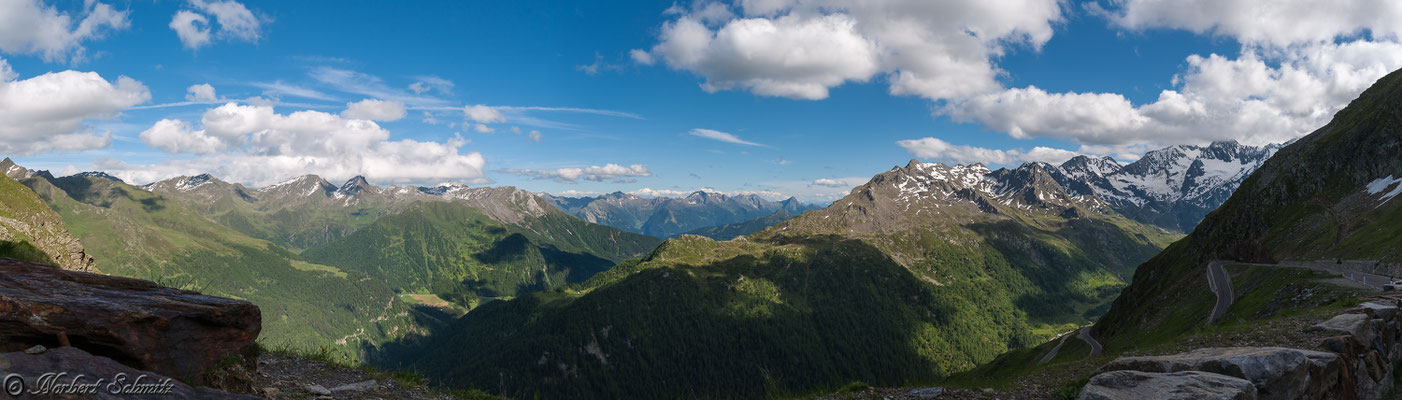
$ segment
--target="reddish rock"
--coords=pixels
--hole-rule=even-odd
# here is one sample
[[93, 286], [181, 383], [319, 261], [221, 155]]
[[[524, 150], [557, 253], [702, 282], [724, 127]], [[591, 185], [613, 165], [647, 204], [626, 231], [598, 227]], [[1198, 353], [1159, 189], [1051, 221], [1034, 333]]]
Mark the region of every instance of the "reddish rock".
[[204, 295], [194, 292], [163, 287], [148, 281], [67, 270], [0, 258], [0, 352], [22, 351], [33, 346], [60, 347], [60, 332], [72, 346], [131, 367], [183, 379], [196, 379], [210, 367], [227, 357], [237, 355], [252, 361], [255, 350], [255, 341], [261, 329], [260, 309], [248, 302]]
[[178, 381], [152, 372], [138, 370], [118, 363], [108, 358], [96, 356], [72, 347], [62, 347], [35, 354], [17, 352], [0, 354], [0, 378], [5, 379], [0, 389], [0, 398], [11, 398], [17, 390], [21, 393], [17, 398], [102, 399], [258, 399], [251, 396], [237, 395], [209, 388], [194, 388]]

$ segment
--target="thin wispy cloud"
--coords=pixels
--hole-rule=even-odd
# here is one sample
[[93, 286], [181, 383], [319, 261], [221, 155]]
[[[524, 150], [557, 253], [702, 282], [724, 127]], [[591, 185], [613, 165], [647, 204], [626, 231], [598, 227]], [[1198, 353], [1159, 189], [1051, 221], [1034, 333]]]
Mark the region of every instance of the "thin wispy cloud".
[[689, 132], [690, 135], [707, 139], [719, 141], [728, 143], [760, 147], [770, 147], [766, 145], [744, 140], [730, 133], [707, 129], [694, 129]]

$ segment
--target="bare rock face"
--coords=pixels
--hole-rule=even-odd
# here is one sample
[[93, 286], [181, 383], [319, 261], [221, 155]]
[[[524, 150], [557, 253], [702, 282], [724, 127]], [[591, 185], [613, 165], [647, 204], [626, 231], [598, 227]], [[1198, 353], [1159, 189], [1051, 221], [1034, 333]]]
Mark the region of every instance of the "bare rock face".
[[1284, 399], [1313, 398], [1320, 393], [1309, 393], [1311, 382], [1336, 382], [1341, 369], [1340, 356], [1333, 353], [1275, 347], [1243, 347], [1239, 348], [1203, 348], [1184, 353], [1161, 356], [1127, 357], [1117, 359], [1102, 367], [1101, 371], [1131, 370], [1149, 372], [1204, 371], [1244, 379], [1254, 384], [1261, 399]]
[[129, 367], [108, 358], [96, 356], [74, 347], [61, 347], [34, 354], [15, 352], [0, 354], [0, 374], [5, 380], [0, 397], [98, 399], [258, 399], [251, 396], [237, 395], [209, 388], [194, 388], [174, 379], [158, 374]]
[[1256, 387], [1247, 380], [1218, 374], [1198, 371], [1187, 371], [1168, 373], [1157, 373], [1125, 370], [1104, 373], [1094, 376], [1084, 388], [1078, 398], [1080, 400], [1136, 400], [1140, 399], [1185, 400], [1213, 399], [1230, 400], [1254, 400], [1258, 399]]
[[54, 348], [68, 344], [98, 356], [110, 358], [124, 365], [183, 379], [197, 378], [215, 364], [230, 356], [241, 356], [246, 360], [253, 360], [256, 339], [261, 329], [260, 309], [248, 302], [204, 295], [194, 292], [163, 287], [147, 281], [66, 270], [0, 258], [0, 352], [22, 351], [36, 345]]

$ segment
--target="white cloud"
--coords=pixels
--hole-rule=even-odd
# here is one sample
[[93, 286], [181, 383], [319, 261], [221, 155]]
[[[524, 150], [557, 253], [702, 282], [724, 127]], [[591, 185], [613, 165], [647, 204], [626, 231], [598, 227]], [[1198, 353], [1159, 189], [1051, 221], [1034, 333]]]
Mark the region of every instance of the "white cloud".
[[1200, 34], [1211, 34], [1232, 37], [1244, 43], [1282, 46], [1332, 40], [1337, 37], [1355, 36], [1366, 32], [1377, 38], [1397, 39], [1402, 32], [1402, 2], [1366, 0], [1337, 0], [1324, 2], [1305, 0], [1117, 0], [1108, 11], [1096, 3], [1090, 3], [1090, 9], [1104, 15], [1118, 26], [1135, 30], [1162, 28], [1180, 29]]
[[[324, 66], [312, 68], [309, 72], [309, 76], [315, 80], [343, 92], [356, 94], [371, 98], [396, 101], [412, 106], [446, 106], [447, 102], [437, 97], [412, 93], [403, 89], [388, 86], [381, 78], [361, 72]], [[440, 82], [428, 77], [418, 77], [425, 82], [432, 81], [451, 84], [445, 80]]]
[[448, 95], [452, 94], [455, 84], [448, 80], [440, 77], [429, 75], [415, 77], [417, 81], [412, 83], [408, 86], [409, 90], [417, 94], [422, 94], [431, 91], [435, 91], [441, 94]]
[[508, 130], [514, 134], [521, 134], [522, 132], [521, 128], [517, 126], [513, 126]]
[[484, 124], [475, 124], [473, 127], [474, 130], [479, 133], [491, 133], [495, 132], [495, 129], [488, 126]]
[[155, 123], [151, 128], [139, 133], [142, 141], [155, 148], [170, 153], [212, 154], [223, 150], [227, 145], [219, 138], [210, 136], [203, 130], [191, 130], [189, 126], [181, 120], [163, 119]]
[[640, 49], [633, 49], [629, 51], [629, 55], [632, 60], [638, 64], [651, 66], [655, 63], [655, 59], [651, 54], [644, 50]]
[[212, 35], [208, 19], [204, 15], [186, 10], [180, 10], [173, 16], [171, 21], [168, 26], [177, 33], [177, 36], [185, 47], [191, 49], [197, 49], [210, 43]]
[[281, 81], [271, 82], [255, 82], [250, 85], [264, 89], [264, 95], [271, 96], [279, 96], [283, 95], [323, 101], [339, 101], [340, 99], [335, 96], [313, 89], [291, 84], [288, 84]]
[[747, 89], [758, 95], [806, 99], [826, 99], [830, 88], [849, 82], [865, 82], [878, 75], [885, 75], [893, 95], [918, 95], [931, 99], [951, 99], [999, 90], [996, 78], [1001, 71], [989, 60], [1004, 53], [1008, 46], [1023, 44], [1038, 48], [1052, 37], [1054, 23], [1062, 20], [1060, 0], [956, 1], [898, 0], [875, 2], [856, 2], [840, 0], [740, 0], [743, 16], [735, 17], [719, 3], [697, 4], [689, 11], [673, 8], [676, 18], [663, 24], [657, 45], [648, 52], [636, 51], [630, 54], [640, 65], [659, 57], [670, 67], [690, 71], [704, 77], [703, 90]]
[[[169, 26], [177, 35], [185, 47], [193, 50], [210, 44], [214, 38], [255, 42], [260, 38], [263, 21], [240, 2], [229, 0], [221, 1], [189, 0], [189, 4], [195, 10], [179, 10], [173, 16]], [[217, 31], [206, 14], [213, 16], [214, 23], [218, 25]]]
[[480, 123], [497, 123], [506, 122], [506, 119], [502, 113], [493, 107], [478, 104], [478, 105], [464, 106], [463, 111], [470, 120]]
[[694, 129], [689, 132], [690, 135], [703, 138], [736, 144], [752, 146], [766, 146], [764, 145], [744, 140], [730, 133], [707, 129]]
[[664, 189], [641, 188], [627, 193], [645, 197], [683, 197], [695, 191], [687, 191]]
[[70, 70], [48, 73], [27, 79], [20, 79], [4, 60], [0, 58], [0, 153], [33, 154], [55, 151], [72, 151], [106, 147], [111, 145], [110, 134], [94, 132], [84, 126], [84, 121], [113, 118], [121, 112], [150, 99], [149, 89], [140, 82], [122, 75], [110, 83], [95, 72], [81, 72]]
[[821, 178], [813, 181], [813, 185], [836, 188], [851, 187], [846, 181], [825, 178]]
[[372, 99], [367, 99], [357, 102], [347, 103], [347, 109], [341, 113], [341, 117], [352, 119], [360, 119], [389, 122], [399, 120], [406, 116], [406, 110], [404, 104], [400, 102]]
[[219, 100], [216, 95], [215, 88], [206, 83], [202, 84], [193, 85], [187, 88], [186, 100], [194, 102], [211, 102]]
[[537, 130], [531, 130], [528, 135], [528, 139], [534, 142], [540, 142], [542, 139], [542, 133]]
[[374, 181], [401, 183], [420, 183], [450, 180], [482, 181], [486, 159], [478, 152], [463, 153], [459, 150], [469, 142], [458, 135], [441, 142], [428, 142], [409, 139], [391, 140], [391, 133], [370, 120], [344, 118], [338, 115], [317, 111], [301, 111], [280, 115], [269, 106], [255, 106], [229, 103], [204, 112], [201, 129], [196, 130], [179, 121], [162, 120], [142, 134], [142, 139], [152, 146], [166, 151], [207, 154], [193, 159], [171, 159], [157, 164], [110, 168], [115, 175], [134, 182], [148, 182], [183, 174], [208, 172], [227, 180], [258, 186], [269, 185], [301, 174], [318, 174], [334, 180], [363, 175]]
[[499, 172], [531, 177], [537, 179], [549, 179], [564, 183], [576, 183], [581, 179], [589, 181], [599, 182], [612, 179], [616, 182], [625, 181], [625, 178], [642, 177], [647, 177], [652, 175], [644, 164], [633, 164], [626, 167], [618, 164], [609, 163], [603, 166], [592, 166], [580, 168], [574, 167], [550, 170], [504, 169]]
[[1119, 94], [1047, 93], [1035, 87], [1010, 89], [947, 104], [937, 112], [961, 122], [975, 122], [1015, 137], [1054, 137], [1092, 145], [1163, 145], [1233, 139], [1253, 146], [1287, 141], [1317, 129], [1357, 95], [1388, 72], [1402, 68], [1402, 43], [1358, 40], [1348, 42], [1315, 44], [1276, 49], [1246, 46], [1235, 60], [1216, 54], [1205, 57], [1194, 55], [1187, 57], [1188, 69], [1174, 78], [1176, 89], [1162, 91], [1155, 102], [1136, 106]]
[[979, 163], [1005, 165], [1017, 165], [1028, 162], [1044, 162], [1054, 164], [1059, 164], [1079, 154], [1072, 151], [1039, 146], [1029, 150], [1021, 150], [1017, 149], [1007, 150], [992, 149], [962, 145], [955, 145], [934, 137], [927, 137], [918, 139], [897, 141], [897, 144], [914, 156], [920, 158], [939, 160], [953, 164], [970, 164]]
[[89, 0], [85, 2], [80, 16], [61, 12], [36, 0], [7, 0], [0, 3], [0, 51], [15, 54], [37, 54], [46, 61], [81, 61], [85, 56], [82, 42], [103, 37], [107, 32], [125, 29], [130, 25], [127, 11], [117, 11], [108, 4]]

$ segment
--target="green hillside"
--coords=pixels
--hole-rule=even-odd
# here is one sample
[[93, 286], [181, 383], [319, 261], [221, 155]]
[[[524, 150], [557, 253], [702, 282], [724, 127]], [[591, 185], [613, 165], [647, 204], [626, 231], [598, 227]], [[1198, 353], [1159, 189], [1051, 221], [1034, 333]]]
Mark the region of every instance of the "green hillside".
[[793, 217], [793, 216], [784, 210], [780, 210], [767, 216], [753, 219], [742, 222], [696, 229], [686, 233], [690, 234], [708, 237], [717, 240], [729, 240], [739, 236], [749, 235], [763, 230], [771, 226], [776, 225]]
[[89, 254], [95, 255], [103, 272], [155, 281], [165, 285], [250, 301], [262, 309], [263, 330], [259, 340], [268, 345], [307, 349], [325, 348], [354, 359], [362, 345], [382, 342], [416, 331], [426, 331], [413, 309], [401, 302], [386, 282], [356, 271], [339, 271], [333, 267], [310, 264], [267, 241], [251, 238], [210, 220], [180, 202], [118, 182], [100, 178], [68, 177], [51, 181], [37, 176], [23, 181], [55, 209], [74, 234], [82, 240]]
[[896, 201], [900, 191], [894, 184], [907, 170], [892, 170], [824, 210], [812, 211], [751, 236], [725, 243], [690, 235], [668, 240], [645, 258], [627, 261], [580, 284], [483, 305], [446, 328], [428, 336], [386, 345], [373, 358], [382, 365], [417, 370], [452, 386], [485, 388], [504, 396], [522, 398], [659, 398], [772, 397], [832, 390], [853, 380], [888, 386], [926, 383], [973, 367], [1011, 349], [1035, 345], [1097, 316], [1125, 283], [1120, 279], [1174, 238], [1173, 234], [1114, 215], [1072, 206], [1077, 210], [949, 199], [939, 205], [940, 213], [921, 213]]
[[386, 216], [346, 237], [305, 251], [302, 255], [306, 260], [363, 272], [383, 279], [391, 286], [406, 292], [431, 293], [469, 307], [475, 306], [482, 297], [509, 297], [582, 281], [626, 258], [640, 255], [652, 249], [661, 240], [593, 224], [556, 212], [532, 218], [520, 225], [506, 225], [487, 217], [471, 207], [456, 202], [426, 202], [416, 204], [399, 213]]

